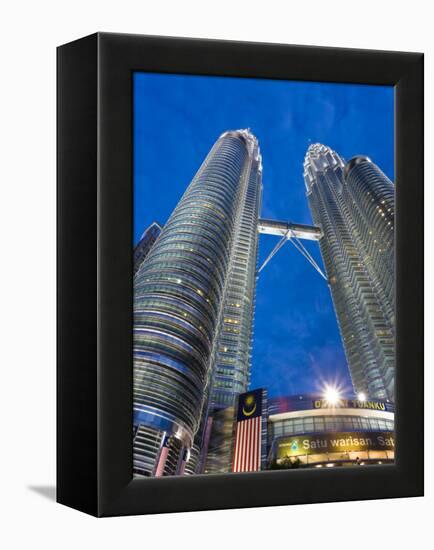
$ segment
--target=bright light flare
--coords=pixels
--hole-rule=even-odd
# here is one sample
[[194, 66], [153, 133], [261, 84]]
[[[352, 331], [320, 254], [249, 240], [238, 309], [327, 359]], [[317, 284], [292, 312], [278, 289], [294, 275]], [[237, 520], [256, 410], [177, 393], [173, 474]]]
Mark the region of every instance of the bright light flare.
[[341, 395], [338, 389], [334, 387], [328, 386], [327, 386], [325, 390], [324, 397], [325, 401], [330, 405], [333, 406], [337, 404], [340, 401]]
[[361, 392], [360, 392], [357, 397], [358, 397], [358, 400], [362, 402], [365, 402], [367, 398], [365, 393]]

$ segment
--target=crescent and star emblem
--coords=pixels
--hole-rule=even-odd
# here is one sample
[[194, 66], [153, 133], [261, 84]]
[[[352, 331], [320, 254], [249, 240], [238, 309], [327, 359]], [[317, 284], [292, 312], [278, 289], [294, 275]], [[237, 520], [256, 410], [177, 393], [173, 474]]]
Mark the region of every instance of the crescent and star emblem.
[[245, 405], [249, 406], [254, 405], [248, 411], [244, 405], [242, 409], [243, 415], [248, 417], [253, 415], [255, 413], [257, 406], [253, 395], [249, 395], [245, 400]]

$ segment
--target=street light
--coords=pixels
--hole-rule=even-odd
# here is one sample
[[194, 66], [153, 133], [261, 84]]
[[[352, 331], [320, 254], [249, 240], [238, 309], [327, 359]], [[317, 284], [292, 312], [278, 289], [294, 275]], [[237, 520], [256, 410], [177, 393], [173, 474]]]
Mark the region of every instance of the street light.
[[362, 392], [361, 391], [358, 395], [358, 400], [362, 402], [366, 401], [367, 397], [366, 399], [366, 394]]

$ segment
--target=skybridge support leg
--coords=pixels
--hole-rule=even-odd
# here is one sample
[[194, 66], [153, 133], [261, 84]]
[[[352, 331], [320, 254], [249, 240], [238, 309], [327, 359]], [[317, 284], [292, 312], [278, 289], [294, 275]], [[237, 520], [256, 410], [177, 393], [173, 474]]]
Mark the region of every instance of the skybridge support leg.
[[288, 238], [285, 234], [273, 249], [264, 262], [258, 271], [258, 274], [263, 270], [268, 263], [286, 242]]
[[258, 275], [265, 267], [282, 247], [289, 240], [298, 251], [312, 266], [319, 274], [323, 278], [328, 282], [328, 279], [317, 263], [300, 240], [294, 233], [292, 229], [288, 229], [288, 231], [283, 235], [281, 239], [273, 249], [265, 260], [261, 266], [258, 271]]

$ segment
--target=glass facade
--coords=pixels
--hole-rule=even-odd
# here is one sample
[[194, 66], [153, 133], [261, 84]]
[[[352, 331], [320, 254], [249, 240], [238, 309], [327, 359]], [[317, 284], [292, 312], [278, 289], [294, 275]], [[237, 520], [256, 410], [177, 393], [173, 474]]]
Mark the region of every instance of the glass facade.
[[309, 416], [280, 420], [271, 422], [269, 428], [270, 433], [269, 437], [274, 438], [286, 435], [293, 435], [323, 432], [326, 431], [343, 431], [347, 432], [364, 430], [365, 431], [375, 431], [384, 430], [393, 431], [394, 427], [394, 423], [393, 419], [356, 416], [348, 415], [326, 415], [322, 416]]
[[394, 343], [395, 327], [394, 304], [394, 260], [393, 256], [394, 214], [394, 185], [367, 157], [356, 157], [347, 163], [335, 152], [321, 144], [310, 145], [305, 158], [304, 175], [308, 200], [314, 222], [322, 229], [323, 235], [319, 242], [355, 392], [362, 392], [371, 398], [394, 401]]
[[[133, 450], [135, 475], [154, 476], [157, 469], [168, 475], [195, 470], [183, 461], [190, 458], [197, 462], [208, 409], [211, 403], [217, 405], [228, 394], [235, 396], [248, 384], [248, 376], [257, 244], [256, 226], [259, 207], [261, 180], [261, 164], [257, 142], [248, 130], [224, 132], [216, 142], [165, 225], [154, 245], [140, 265], [134, 279], [134, 416], [135, 434]], [[162, 443], [168, 439], [168, 452], [162, 454]], [[221, 360], [227, 354], [236, 361], [226, 363]]]

